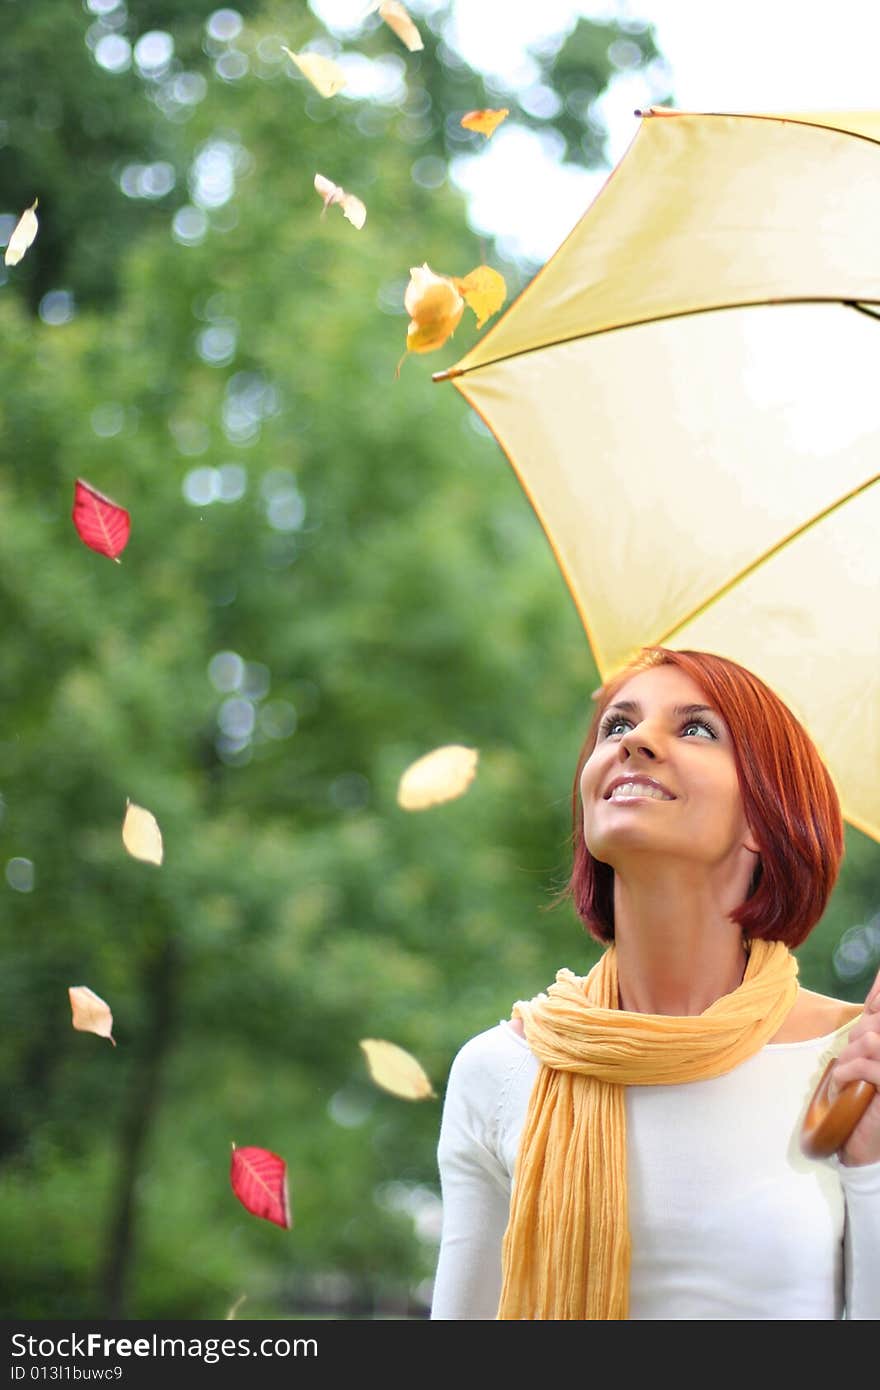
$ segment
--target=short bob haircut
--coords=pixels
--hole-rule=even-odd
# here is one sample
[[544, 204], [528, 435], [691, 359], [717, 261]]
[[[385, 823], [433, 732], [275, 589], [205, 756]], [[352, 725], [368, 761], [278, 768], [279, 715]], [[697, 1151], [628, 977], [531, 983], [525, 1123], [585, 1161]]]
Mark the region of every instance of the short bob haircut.
[[614, 869], [592, 857], [585, 843], [580, 798], [580, 779], [583, 766], [594, 750], [603, 713], [625, 682], [640, 672], [662, 664], [676, 666], [697, 682], [729, 727], [745, 813], [760, 848], [760, 858], [745, 900], [730, 916], [748, 939], [778, 940], [793, 948], [801, 944], [822, 916], [838, 875], [844, 844], [842, 813], [833, 781], [805, 729], [779, 697], [755, 675], [729, 659], [703, 652], [648, 646], [596, 693], [596, 711], [578, 761], [573, 790], [573, 870], [562, 897], [570, 897], [587, 930], [603, 944], [614, 940]]

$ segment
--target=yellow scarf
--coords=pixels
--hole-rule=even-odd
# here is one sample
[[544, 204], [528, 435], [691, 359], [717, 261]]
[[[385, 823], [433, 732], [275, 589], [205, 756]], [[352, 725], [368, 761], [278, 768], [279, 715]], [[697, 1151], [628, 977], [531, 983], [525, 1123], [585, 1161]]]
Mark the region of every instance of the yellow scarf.
[[797, 962], [782, 942], [753, 941], [741, 985], [697, 1016], [675, 1017], [620, 1011], [615, 948], [611, 945], [586, 978], [561, 969], [547, 993], [514, 1005], [513, 1013], [522, 1018], [527, 1042], [542, 1065], [533, 1088], [517, 1158], [509, 1221], [503, 1244], [503, 1284], [498, 1318], [509, 1320], [620, 1320], [628, 1317], [630, 1246], [628, 1222], [624, 1085], [673, 1085], [723, 1075], [755, 1053], [776, 1033], [797, 997]]

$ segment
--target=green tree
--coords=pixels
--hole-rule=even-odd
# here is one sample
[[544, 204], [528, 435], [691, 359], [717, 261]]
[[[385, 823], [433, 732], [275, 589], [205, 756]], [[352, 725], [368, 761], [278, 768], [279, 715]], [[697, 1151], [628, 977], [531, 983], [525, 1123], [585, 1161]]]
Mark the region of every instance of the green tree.
[[[95, 15], [66, 15], [57, 31], [40, 26], [35, 6], [13, 10], [7, 52], [21, 53], [3, 173], [4, 206], [17, 209], [39, 192], [44, 218], [36, 245], [9, 275], [0, 300], [0, 589], [5, 614], [0, 761], [4, 882], [0, 1157], [0, 1231], [16, 1258], [3, 1273], [3, 1307], [18, 1317], [219, 1317], [244, 1292], [243, 1317], [291, 1317], [320, 1306], [412, 1309], [435, 1256], [412, 1217], [436, 1212], [437, 1103], [407, 1104], [370, 1085], [357, 1041], [384, 1036], [416, 1052], [440, 1091], [454, 1050], [569, 963], [582, 969], [594, 955], [569, 910], [543, 911], [566, 874], [570, 779], [598, 681], [581, 628], [540, 529], [500, 453], [450, 390], [429, 384], [430, 359], [403, 362], [407, 268], [424, 261], [464, 273], [481, 259], [459, 198], [418, 160], [446, 161], [454, 135], [441, 111], [490, 104], [492, 96], [440, 43], [441, 11], [425, 24], [426, 54], [407, 58], [384, 26], [368, 24], [363, 51], [399, 58], [407, 81], [387, 102], [323, 101], [292, 73], [277, 43], [300, 47], [322, 31], [307, 12], [242, 5], [241, 33], [206, 42], [210, 4], [131, 3], [117, 34], [172, 33], [175, 59], [161, 78], [100, 70], [83, 42]], [[407, 815], [395, 804], [396, 781], [411, 759], [447, 741], [480, 749], [479, 776], [465, 798], [428, 812]], [[228, 1189], [230, 1142], [271, 1148], [288, 1160], [295, 1226], [290, 1235], [243, 1212]], [[119, 566], [81, 546], [69, 519], [74, 480], [81, 475], [132, 511], [132, 538]], [[574, 123], [578, 45], [590, 41], [589, 84], [608, 82], [610, 30], [583, 23], [545, 67], [559, 81], [572, 154], [595, 134]], [[861, 840], [841, 914], [810, 941], [820, 973], [841, 930], [867, 913], [877, 848]], [[126, 797], [154, 811], [166, 840], [161, 870], [127, 857], [119, 835]], [[118, 1046], [72, 1031], [64, 991], [85, 983], [112, 1004]], [[316, 169], [360, 193], [370, 212], [359, 234], [332, 208], [324, 220], [311, 182]], [[128, 166], [169, 165], [174, 188], [146, 198]], [[37, 93], [63, 93], [64, 122], [40, 134]], [[463, 323], [439, 366], [463, 351], [475, 329]]]

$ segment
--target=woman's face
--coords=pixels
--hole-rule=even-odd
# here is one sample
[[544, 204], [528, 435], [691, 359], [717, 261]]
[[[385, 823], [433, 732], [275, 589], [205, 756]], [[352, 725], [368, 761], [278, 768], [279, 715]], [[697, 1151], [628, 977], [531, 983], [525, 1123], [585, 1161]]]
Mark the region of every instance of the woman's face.
[[[729, 730], [700, 687], [681, 669], [667, 664], [640, 672], [624, 684], [603, 715], [596, 746], [583, 768], [580, 784], [585, 842], [593, 857], [620, 870], [632, 856], [653, 852], [721, 869], [754, 869], [757, 846], [746, 821]], [[621, 780], [637, 783], [611, 794], [613, 784]], [[644, 779], [654, 784], [654, 796]]]

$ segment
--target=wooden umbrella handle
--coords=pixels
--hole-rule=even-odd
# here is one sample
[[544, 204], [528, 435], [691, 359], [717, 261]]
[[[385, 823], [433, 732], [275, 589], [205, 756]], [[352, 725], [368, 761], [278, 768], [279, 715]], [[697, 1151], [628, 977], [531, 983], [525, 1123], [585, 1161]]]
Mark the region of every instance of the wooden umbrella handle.
[[836, 1060], [832, 1058], [827, 1065], [807, 1109], [801, 1133], [801, 1151], [811, 1159], [826, 1158], [835, 1153], [845, 1144], [877, 1092], [873, 1084], [861, 1079], [846, 1084], [832, 1104], [829, 1097], [831, 1074]]

